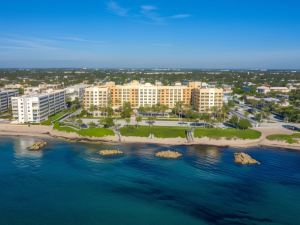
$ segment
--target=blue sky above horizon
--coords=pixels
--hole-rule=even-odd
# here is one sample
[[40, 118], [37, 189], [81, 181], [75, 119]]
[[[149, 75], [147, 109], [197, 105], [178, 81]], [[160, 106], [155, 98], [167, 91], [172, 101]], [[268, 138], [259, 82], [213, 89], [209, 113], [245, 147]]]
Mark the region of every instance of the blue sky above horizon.
[[0, 67], [133, 67], [154, 67], [203, 68], [300, 69], [300, 1], [294, 0], [192, 0], [187, 1], [177, 0], [88, 0], [82, 1], [60, 0], [14, 0], [6, 1], [2, 0], [0, 10]]

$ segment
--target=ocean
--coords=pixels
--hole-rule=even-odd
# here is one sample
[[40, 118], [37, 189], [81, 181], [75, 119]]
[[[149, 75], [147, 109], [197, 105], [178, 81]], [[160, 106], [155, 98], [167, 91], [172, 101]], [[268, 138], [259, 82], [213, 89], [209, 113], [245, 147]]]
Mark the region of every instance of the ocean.
[[[100, 144], [72, 143], [59, 140], [49, 139], [46, 147], [41, 152], [30, 152], [26, 148], [38, 139], [25, 137], [0, 137], [0, 225], [127, 225], [200, 225], [204, 224], [229, 225], [259, 225], [300, 225], [300, 151], [271, 148], [250, 148], [243, 150], [259, 161], [262, 165], [242, 166], [234, 163], [233, 154], [242, 149], [212, 147], [206, 146], [162, 146], [150, 144]], [[176, 160], [169, 160], [154, 157], [156, 152], [170, 149], [182, 152], [183, 157]], [[102, 157], [97, 152], [104, 149], [119, 149], [124, 152], [124, 156], [108, 157]]]

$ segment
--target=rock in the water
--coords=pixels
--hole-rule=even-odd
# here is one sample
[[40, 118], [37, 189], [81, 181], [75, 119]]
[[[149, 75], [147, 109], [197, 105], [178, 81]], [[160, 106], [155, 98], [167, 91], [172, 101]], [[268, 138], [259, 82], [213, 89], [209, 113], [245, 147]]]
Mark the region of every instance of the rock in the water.
[[235, 159], [235, 163], [241, 164], [244, 165], [258, 164], [259, 166], [260, 162], [259, 162], [251, 157], [251, 156], [245, 153], [235, 153], [234, 155]]
[[38, 141], [40, 142], [35, 142], [31, 147], [30, 145], [29, 150], [36, 151], [40, 150], [47, 145], [47, 142], [43, 141]]
[[167, 150], [169, 151], [164, 151], [158, 152], [154, 155], [156, 155], [156, 157], [165, 158], [172, 159], [176, 159], [182, 156], [182, 154], [178, 152], [174, 151], [173, 151]]
[[98, 152], [100, 153], [99, 154], [103, 156], [106, 156], [119, 155], [123, 154], [123, 152], [119, 150], [102, 150]]

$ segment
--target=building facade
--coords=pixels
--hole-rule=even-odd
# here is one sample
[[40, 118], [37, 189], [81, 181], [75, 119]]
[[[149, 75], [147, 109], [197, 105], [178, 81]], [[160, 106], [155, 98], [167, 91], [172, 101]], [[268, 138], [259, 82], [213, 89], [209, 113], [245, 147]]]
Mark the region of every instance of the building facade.
[[18, 97], [12, 97], [12, 107], [13, 115], [14, 119], [21, 123], [39, 123], [44, 121], [48, 119], [48, 117], [61, 111], [66, 108], [66, 103], [65, 90], [59, 90], [49, 93], [38, 94], [30, 95], [26, 95]]
[[107, 107], [109, 105], [110, 99], [110, 91], [109, 87], [95, 86], [91, 87], [89, 87], [85, 89], [84, 96], [84, 101], [83, 105], [85, 110], [89, 110], [92, 108], [96, 109], [99, 108]]
[[66, 93], [66, 98], [70, 100], [70, 101], [74, 101], [76, 98], [81, 102], [83, 101], [85, 90], [86, 87], [87, 89], [87, 85], [85, 84], [78, 84], [76, 85], [67, 87], [66, 89], [65, 87]]
[[[178, 82], [173, 85], [168, 86], [162, 85], [159, 81], [154, 84], [146, 83], [142, 84], [137, 81], [133, 81], [124, 85], [117, 85], [113, 82], [109, 82], [102, 86], [94, 86], [85, 89], [84, 108], [88, 111], [93, 105], [97, 108], [110, 106], [115, 109], [120, 108], [125, 102], [129, 102], [133, 108], [157, 105], [158, 104], [165, 105], [171, 109], [175, 107], [176, 103], [180, 102], [185, 105], [192, 105], [197, 111], [202, 112], [204, 111], [200, 105], [209, 109], [213, 106], [222, 107], [223, 103], [223, 89], [209, 88], [202, 88], [201, 82], [191, 82], [187, 85], [183, 85]], [[208, 94], [208, 99], [206, 99], [206, 94]]]
[[207, 113], [211, 112], [212, 107], [215, 107], [220, 109], [223, 105], [223, 89], [219, 88], [198, 88], [193, 90], [193, 103], [192, 103], [194, 110], [195, 110], [200, 113]]
[[0, 113], [7, 112], [9, 109], [11, 105], [11, 98], [14, 97], [18, 96], [19, 93], [18, 90], [0, 90]]

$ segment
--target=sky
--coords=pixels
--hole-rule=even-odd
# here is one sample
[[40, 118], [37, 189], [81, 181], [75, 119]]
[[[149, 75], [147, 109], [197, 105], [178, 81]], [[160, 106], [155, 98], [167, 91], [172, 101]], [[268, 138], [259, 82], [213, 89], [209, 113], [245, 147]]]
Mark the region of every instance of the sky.
[[300, 69], [300, 0], [294, 0], [75, 0], [0, 0], [0, 67], [9, 68], [55, 67], [120, 68], [155, 68], [250, 69]]

